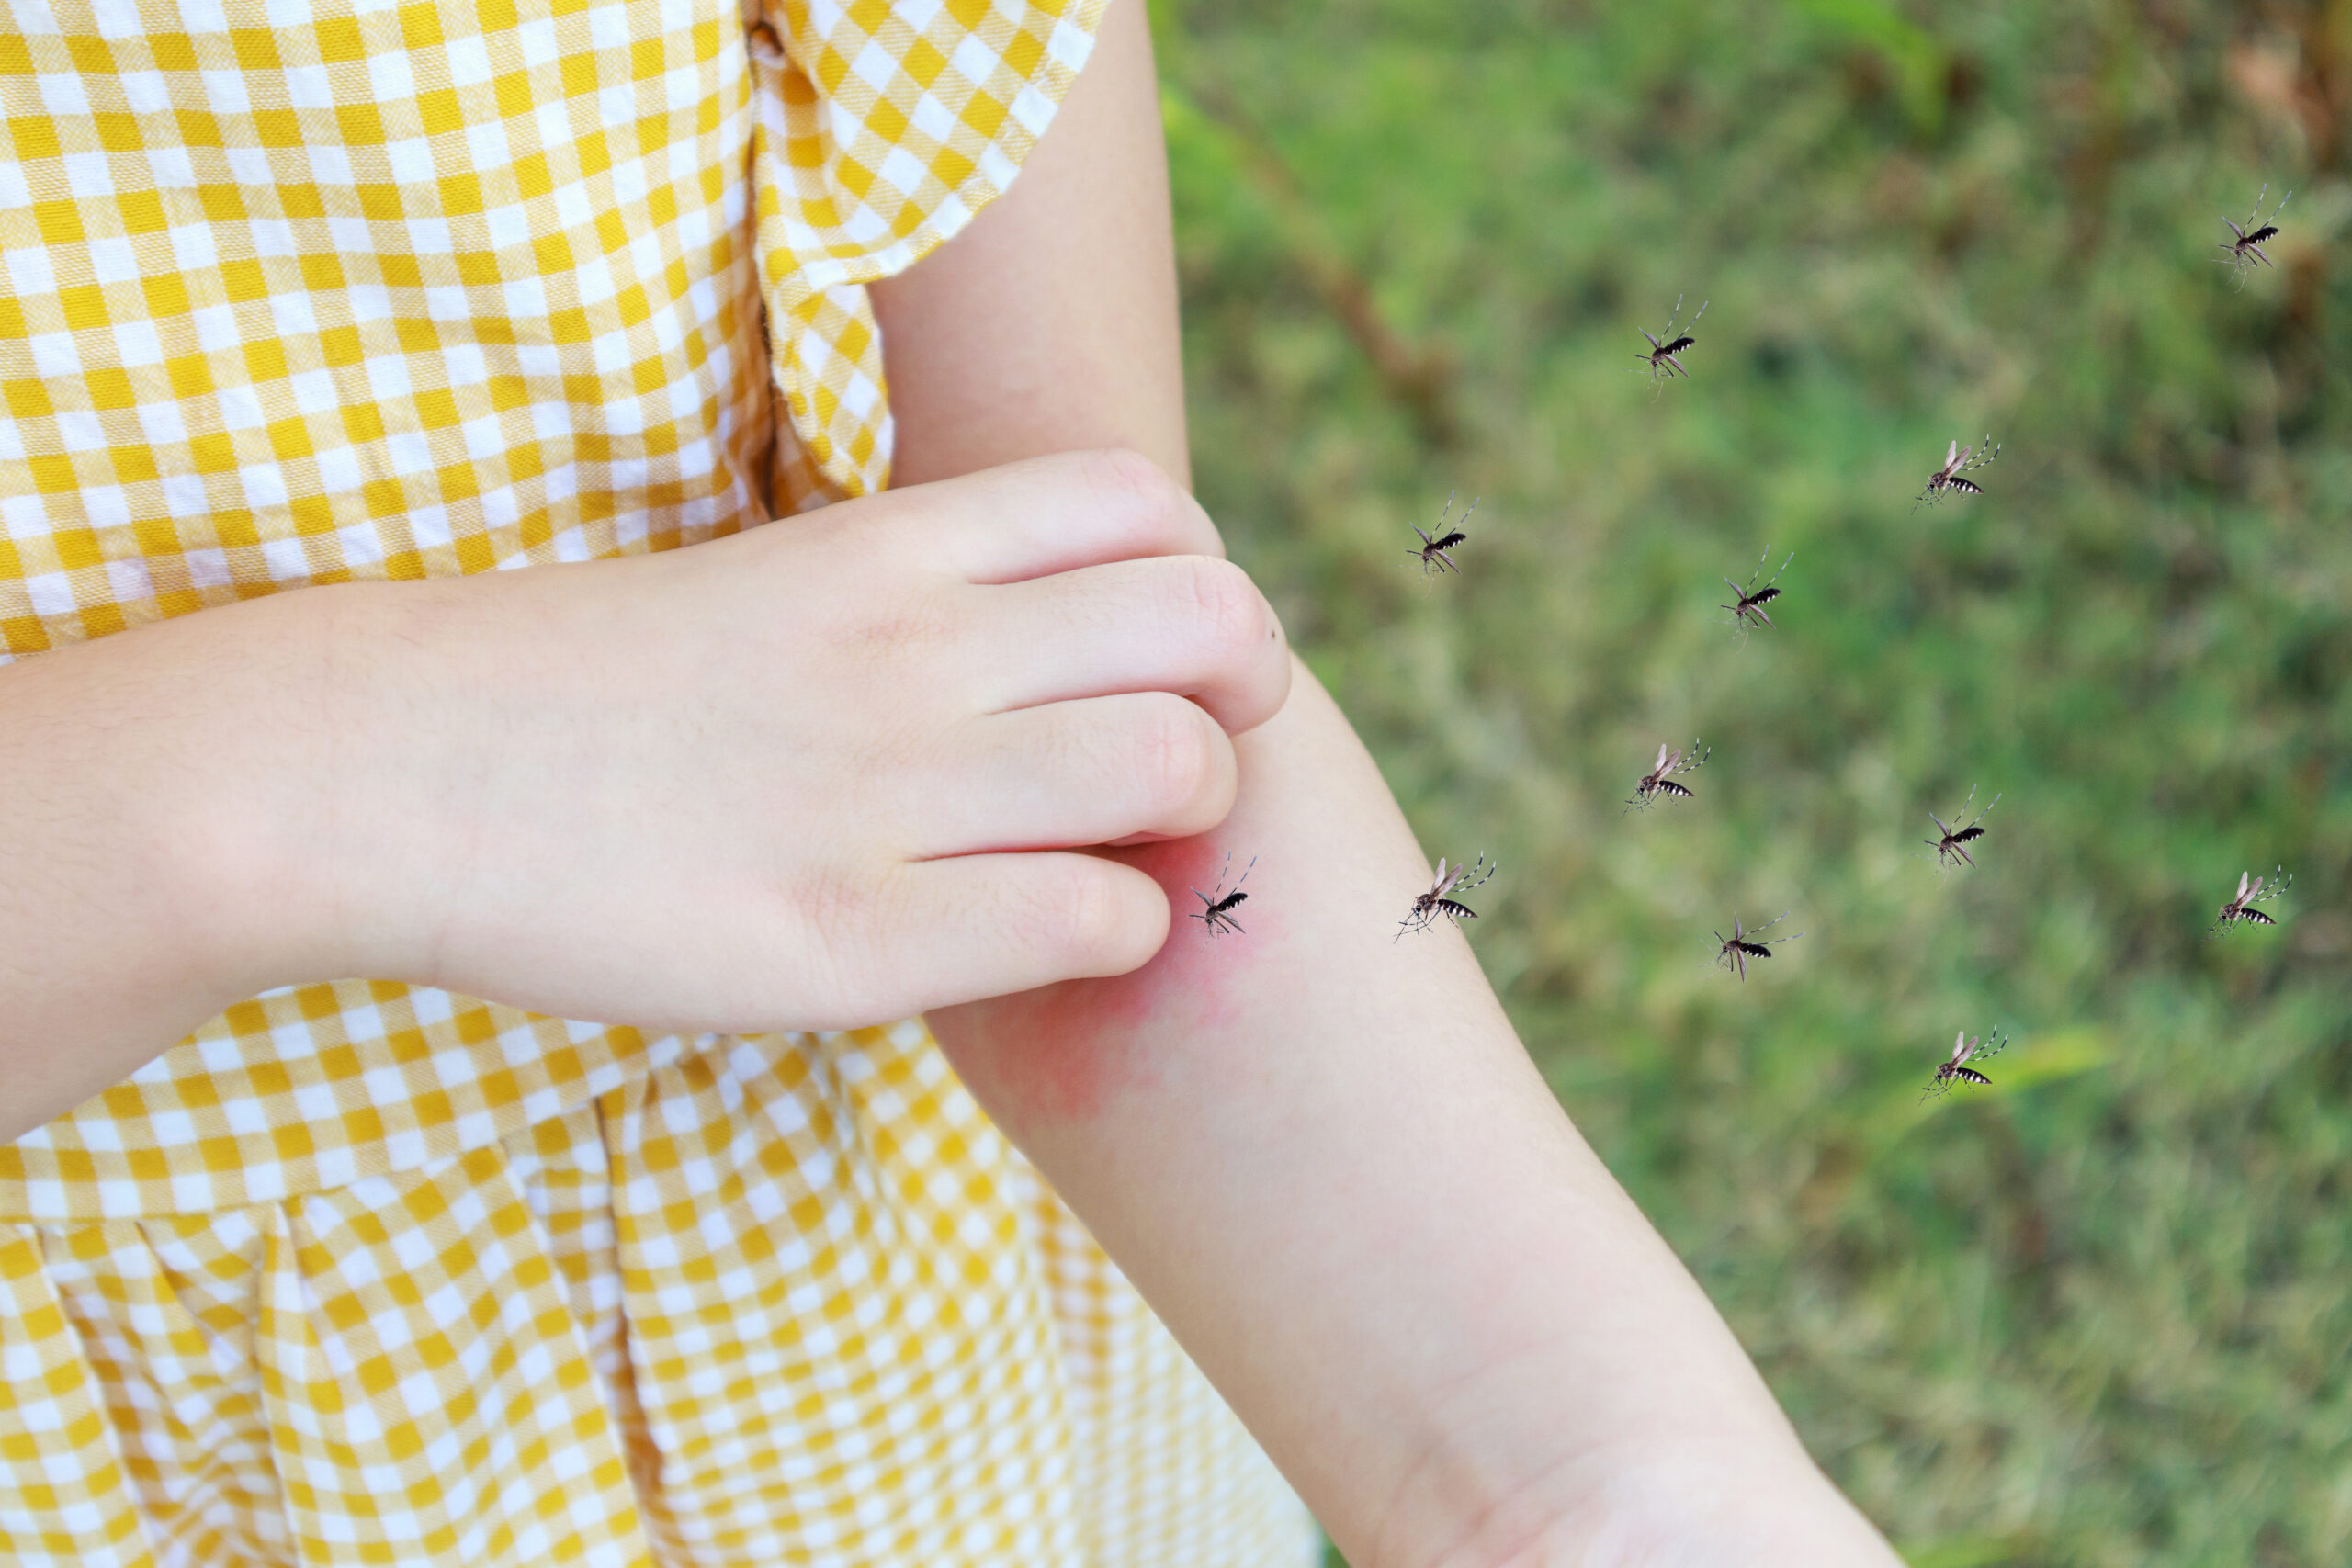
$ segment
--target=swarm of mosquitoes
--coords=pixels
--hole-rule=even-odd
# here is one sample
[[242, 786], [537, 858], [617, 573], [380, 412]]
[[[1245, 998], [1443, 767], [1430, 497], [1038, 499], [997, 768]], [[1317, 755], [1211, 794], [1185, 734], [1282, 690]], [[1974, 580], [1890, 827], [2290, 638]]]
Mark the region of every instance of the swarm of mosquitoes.
[[[1477, 916], [1461, 898], [1491, 878], [1497, 870], [1482, 852], [1474, 865], [1440, 862], [1430, 887], [1414, 897], [1393, 940], [1430, 930], [1444, 919], [1458, 923]], [[1663, 330], [1636, 329], [1649, 346], [1637, 354], [1636, 373], [1647, 375], [1654, 401], [1669, 380], [1691, 375], [1680, 356], [1696, 345], [1695, 329], [1710, 300], [1678, 332], [1684, 295], [1679, 294]], [[1990, 466], [2002, 449], [1988, 433], [1979, 444], [1963, 447], [1955, 437], [1912, 505], [1914, 513], [1951, 496], [1982, 496], [1985, 491], [1970, 475]], [[2262, 246], [2280, 234], [2277, 219], [2294, 192], [2290, 190], [2265, 219], [2266, 181], [2245, 224], [2222, 217], [2233, 238], [2220, 244], [2237, 288], [2253, 267], [2276, 265]], [[1724, 576], [1735, 601], [1719, 606], [1743, 643], [1753, 631], [1777, 629], [1766, 606], [1784, 593], [1778, 584], [1794, 558], [1792, 550], [1770, 578], [1758, 585], [1771, 553], [1769, 545], [1745, 583]], [[1626, 809], [1645, 808], [1664, 798], [1695, 799], [1694, 792], [1679, 779], [1703, 765], [1711, 753], [1696, 738], [1687, 750], [1661, 743], [1651, 769], [1640, 777]], [[1940, 869], [1975, 866], [1970, 846], [1982, 847], [1988, 832], [1984, 823], [2001, 794], [1970, 816], [1977, 789], [1973, 785], [1951, 822], [1929, 811], [1937, 836], [1926, 840]], [[1405, 553], [1427, 579], [1462, 570], [1452, 552], [1467, 542], [1466, 525], [1479, 502], [1449, 525], [1455, 494], [1450, 491], [1434, 530], [1411, 525], [1420, 543]], [[1970, 1063], [1988, 1060], [2009, 1042], [1998, 1027], [1978, 1037], [1959, 1031], [1950, 1055], [1939, 1064], [1921, 1099], [1946, 1093], [1960, 1081], [1988, 1088], [1992, 1080]], [[2235, 895], [2222, 905], [2207, 935], [2210, 939], [2234, 926], [2278, 924], [2257, 906], [2278, 898], [2292, 880], [2280, 867], [2267, 878], [2242, 872]], [[1768, 936], [1788, 914], [1756, 928], [1746, 927], [1735, 910], [1729, 938], [1715, 931], [1716, 964], [1745, 982], [1748, 960], [1769, 960], [1778, 947], [1805, 935]], [[1193, 889], [1203, 906], [1190, 917], [1201, 920], [1207, 934], [1246, 934], [1232, 912], [1249, 897], [1242, 891], [1256, 857], [1228, 890], [1224, 880], [1232, 858], [1229, 852], [1212, 893]]]

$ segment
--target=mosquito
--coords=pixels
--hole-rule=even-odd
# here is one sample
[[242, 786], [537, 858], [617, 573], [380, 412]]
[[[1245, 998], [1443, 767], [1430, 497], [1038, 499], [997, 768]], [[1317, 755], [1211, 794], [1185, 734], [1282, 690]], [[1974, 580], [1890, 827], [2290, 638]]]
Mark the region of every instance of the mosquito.
[[1674, 323], [1684, 297], [1679, 293], [1676, 307], [1661, 335], [1653, 335], [1645, 329], [1636, 329], [1651, 344], [1650, 352], [1635, 355], [1646, 367], [1653, 387], [1654, 399], [1662, 389], [1663, 381], [1677, 374], [1688, 377], [1688, 372], [1678, 357], [1679, 354], [1696, 344], [1691, 332], [1710, 302], [1704, 302], [1689, 325], [1678, 335]]
[[1746, 960], [1749, 957], [1769, 958], [1774, 955], [1771, 950], [1776, 945], [1796, 940], [1805, 933], [1802, 932], [1777, 939], [1762, 940], [1762, 933], [1787, 918], [1786, 913], [1761, 927], [1744, 931], [1735, 910], [1733, 938], [1724, 940], [1719, 931], [1713, 932], [1720, 943], [1718, 964], [1735, 968], [1744, 983]]
[[1958, 827], [1949, 825], [1930, 811], [1930, 818], [1939, 829], [1939, 840], [1925, 841], [1936, 850], [1939, 865], [1949, 865], [1956, 860], [1973, 867], [1973, 863], [1965, 847], [1967, 843], [1985, 836], [1981, 822], [2002, 796], [1997, 793], [1984, 809], [1963, 823], [1962, 819], [1973, 800], [1976, 788], [1973, 785], [1969, 795], [1954, 820]]
[[2276, 265], [2260, 247], [2262, 243], [2276, 237], [2280, 231], [2275, 220], [2292, 193], [2291, 188], [2274, 209], [2269, 220], [2259, 221], [2260, 203], [2267, 191], [2267, 181], [2258, 193], [2256, 204], [2244, 228], [2224, 217], [2223, 221], [2233, 233], [2233, 241], [2218, 243], [2230, 254], [2216, 259], [2222, 265], [2232, 265], [2237, 286], [2243, 288], [2246, 272], [2255, 265]]
[[1445, 509], [1442, 513], [1437, 533], [1433, 534], [1412, 525], [1414, 530], [1423, 542], [1419, 549], [1407, 551], [1408, 559], [1419, 559], [1425, 578], [1434, 570], [1438, 571], [1460, 570], [1446, 551], [1466, 540], [1466, 536], [1462, 527], [1475, 512], [1478, 500], [1475, 498], [1471, 506], [1449, 531], [1444, 517], [1450, 513], [1455, 492], [1450, 491]]
[[2222, 907], [2216, 920], [2207, 934], [2209, 940], [2231, 923], [2248, 923], [2274, 926], [2277, 920], [2254, 907], [2274, 898], [2283, 892], [2292, 879], [2282, 874], [2282, 867], [2267, 879], [2243, 872], [2235, 897]]
[[1712, 749], [1701, 751], [1696, 738], [1690, 751], [1672, 750], [1661, 743], [1653, 770], [1639, 780], [1635, 795], [1626, 802], [1627, 808], [1646, 807], [1661, 794], [1692, 799], [1694, 792], [1674, 780], [1674, 775], [1694, 771], [1704, 763]]
[[1222, 929], [1246, 934], [1230, 912], [1249, 897], [1241, 888], [1255, 863], [1255, 855], [1229, 893], [1225, 890], [1225, 876], [1229, 868], [1231, 854], [1229, 851], [1215, 885], [1216, 894], [1203, 894], [1196, 888], [1192, 889], [1204, 903], [1204, 908], [1190, 917], [1203, 919], [1208, 934], [1215, 935]]
[[1456, 919], [1476, 919], [1476, 913], [1448, 894], [1465, 894], [1491, 877], [1498, 867], [1489, 867], [1482, 852], [1476, 867], [1453, 866], [1450, 870], [1442, 856], [1430, 891], [1417, 897], [1395, 940], [1409, 931], [1427, 931], [1441, 915]]
[[1914, 512], [1923, 503], [1933, 504], [1946, 491], [1973, 495], [1984, 494], [1980, 486], [1963, 477], [1969, 471], [1987, 465], [1997, 457], [1999, 446], [1993, 444], [1988, 433], [1982, 446], [1962, 448], [1955, 440], [1949, 446], [1947, 457], [1941, 468], [1928, 478], [1926, 487], [1915, 502]]
[[1754, 624], [1776, 630], [1762, 606], [1783, 592], [1774, 585], [1794, 557], [1792, 551], [1781, 567], [1761, 590], [1755, 588], [1756, 578], [1760, 575], [1762, 566], [1769, 561], [1769, 546], [1745, 588], [1727, 577], [1721, 579], [1735, 589], [1736, 604], [1718, 606], [1734, 612], [1734, 625], [1744, 632]]
[[2005, 1033], [1997, 1027], [1990, 1035], [1971, 1039], [1962, 1029], [1958, 1032], [1951, 1056], [1937, 1067], [1933, 1080], [1923, 1091], [1922, 1100], [1949, 1091], [1955, 1079], [1989, 1087], [1991, 1080], [1980, 1071], [1964, 1065], [1972, 1060], [1982, 1061], [1998, 1053], [2008, 1042]]

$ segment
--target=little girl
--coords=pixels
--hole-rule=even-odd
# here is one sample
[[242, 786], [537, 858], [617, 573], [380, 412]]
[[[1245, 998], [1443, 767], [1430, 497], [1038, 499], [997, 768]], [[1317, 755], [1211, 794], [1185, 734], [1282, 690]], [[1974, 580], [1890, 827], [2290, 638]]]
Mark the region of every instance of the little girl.
[[[1721, 1321], [1545, 1093], [1459, 936], [1389, 940], [1427, 865], [1370, 761], [1189, 497], [1164, 171], [1141, 0], [799, 0], [768, 13], [701, 0], [10, 0], [0, 35], [0, 1554], [15, 1564], [1295, 1564], [1314, 1561], [1310, 1506], [1356, 1564], [1892, 1564], [1894, 1557], [1811, 1464]], [[1240, 933], [1180, 923], [1228, 854], [1256, 862]]]

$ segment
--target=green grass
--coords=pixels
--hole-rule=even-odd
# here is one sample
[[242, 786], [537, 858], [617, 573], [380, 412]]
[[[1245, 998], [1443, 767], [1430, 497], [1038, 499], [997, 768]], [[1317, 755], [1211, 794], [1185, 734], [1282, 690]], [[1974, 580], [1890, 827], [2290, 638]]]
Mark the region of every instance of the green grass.
[[[1177, 201], [1198, 490], [1380, 759], [1432, 854], [1499, 856], [1475, 943], [1537, 1059], [1579, 1123], [1725, 1310], [1825, 1466], [1917, 1564], [2339, 1565], [2352, 1553], [2352, 389], [2338, 236], [2352, 221], [2352, 16], [2276, 6], [2273, 23], [2203, 0], [1946, 7], [1870, 0], [1262, 4], [1155, 0]], [[2270, 269], [2235, 291], [2212, 243], [2264, 182], [2297, 187]], [[1712, 302], [1682, 381], [1651, 402], [1632, 355], [1680, 293]], [[1952, 1032], [2003, 1024], [2017, 1036], [1984, 1090], [1915, 1106]], [[1452, 489], [1484, 497], [1456, 578], [1424, 588], [1402, 553]], [[1711, 743], [1695, 800], [1629, 816], [1619, 806], [1659, 744]], [[1921, 837], [1974, 785], [2004, 794], [1973, 871], [1939, 873]], [[2279, 930], [2201, 938], [2241, 869], [2294, 873]], [[1795, 552], [1770, 631], [1739, 642], [1715, 608], [1764, 549]], [[1807, 933], [1743, 986], [1709, 965], [1732, 908]], [[1983, 497], [1908, 512], [1949, 439], [2003, 441]]]

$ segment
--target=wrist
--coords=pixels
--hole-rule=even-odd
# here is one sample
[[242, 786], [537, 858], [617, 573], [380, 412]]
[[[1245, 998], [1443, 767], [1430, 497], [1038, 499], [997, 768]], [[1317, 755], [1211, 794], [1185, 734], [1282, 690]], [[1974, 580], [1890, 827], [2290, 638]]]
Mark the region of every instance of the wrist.
[[177, 875], [163, 898], [212, 940], [204, 960], [213, 975], [233, 977], [234, 1000], [278, 986], [350, 977], [416, 978], [425, 944], [413, 889], [424, 863], [419, 823], [401, 809], [398, 765], [401, 732], [431, 713], [432, 653], [413, 612], [433, 584], [354, 583], [301, 588], [200, 615], [177, 625], [198, 649], [184, 660], [193, 693], [183, 709], [189, 788], [157, 797], [164, 837], [184, 849], [171, 860]]
[[1415, 1510], [1406, 1495], [1365, 1568], [1706, 1568], [1735, 1562], [1746, 1568], [1900, 1568], [1899, 1561], [1881, 1535], [1820, 1472], [1789, 1433], [1742, 1429], [1727, 1423], [1722, 1427], [1654, 1431], [1544, 1461], [1523, 1452], [1515, 1465], [1469, 1461], [1481, 1484], [1459, 1488], [1444, 1506]]

